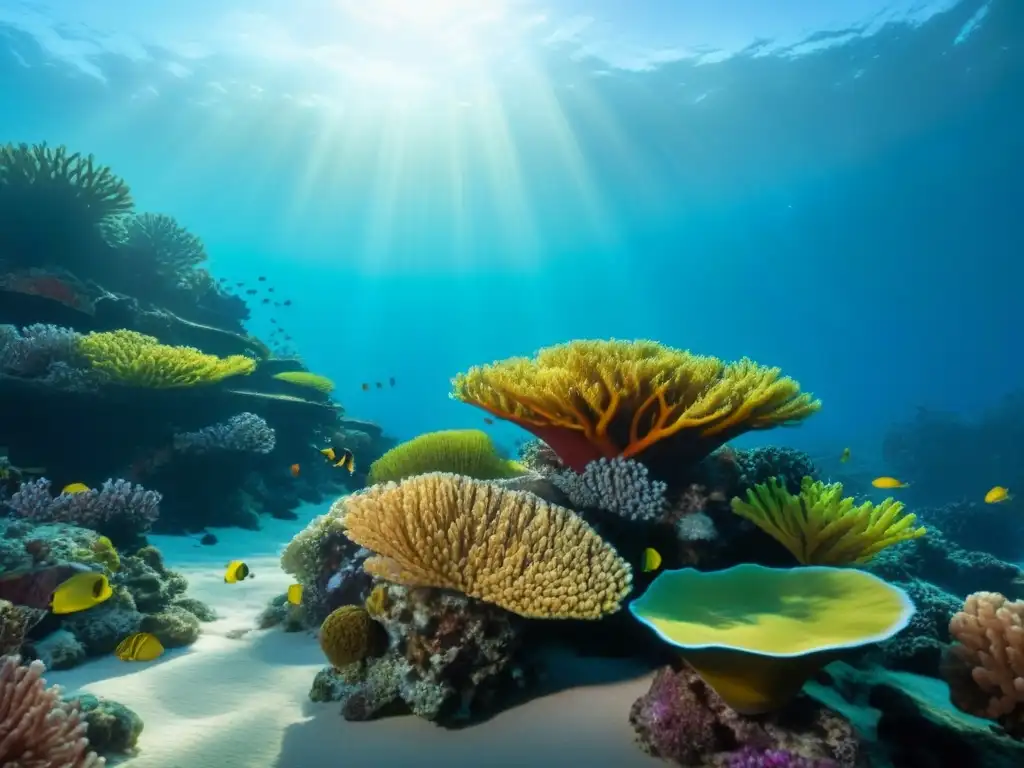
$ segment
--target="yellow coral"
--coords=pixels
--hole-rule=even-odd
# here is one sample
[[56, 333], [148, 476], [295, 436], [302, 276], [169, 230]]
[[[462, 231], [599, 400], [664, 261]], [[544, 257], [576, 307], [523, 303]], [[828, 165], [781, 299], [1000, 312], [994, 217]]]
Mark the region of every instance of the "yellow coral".
[[304, 371], [286, 371], [274, 375], [273, 378], [300, 386], [317, 390], [325, 394], [331, 393], [335, 387], [334, 382], [327, 377], [310, 372]]
[[392, 481], [396, 482], [411, 476], [431, 472], [449, 472], [483, 480], [513, 477], [524, 474], [526, 470], [522, 465], [499, 456], [490, 437], [480, 430], [447, 430], [423, 434], [391, 449], [371, 465], [368, 476], [368, 483], [373, 484]]
[[116, 549], [108, 537], [100, 535], [93, 541], [88, 549], [78, 549], [74, 551], [72, 557], [75, 562], [100, 564], [106, 571], [112, 574], [117, 572], [120, 568], [120, 558]]
[[79, 340], [78, 349], [90, 363], [93, 369], [115, 382], [135, 387], [162, 388], [190, 387], [212, 384], [233, 376], [250, 374], [255, 368], [255, 361], [245, 356], [233, 355], [223, 358], [207, 354], [190, 347], [162, 345], [156, 338], [132, 331], [122, 329], [110, 332], [90, 333]]
[[631, 588], [631, 568], [580, 516], [528, 493], [509, 490], [464, 476], [433, 473], [413, 477], [400, 482], [374, 486], [364, 492], [346, 498], [343, 522], [350, 540], [377, 553], [363, 564], [367, 573], [408, 586], [427, 586], [455, 590], [526, 617], [594, 619], [617, 610]]
[[840, 565], [866, 562], [886, 547], [925, 535], [925, 527], [914, 527], [916, 515], [902, 514], [903, 504], [890, 498], [876, 505], [866, 501], [857, 507], [854, 497], [842, 498], [843, 484], [825, 484], [806, 477], [802, 479], [800, 495], [792, 496], [776, 478], [748, 490], [747, 502], [735, 497], [731, 503], [733, 512], [751, 521], [790, 550], [800, 563], [819, 565]]
[[681, 464], [696, 462], [728, 440], [743, 432], [799, 422], [820, 409], [820, 402], [801, 392], [797, 381], [781, 375], [780, 369], [761, 366], [746, 358], [734, 364], [668, 347], [652, 341], [578, 340], [540, 350], [534, 359], [514, 358], [471, 369], [453, 379], [453, 397], [524, 427], [552, 447], [565, 464], [578, 472], [597, 458], [639, 457], [654, 470], [649, 452], [656, 446], [666, 453], [665, 463], [677, 471]]
[[332, 666], [339, 668], [361, 660], [370, 653], [374, 629], [374, 623], [369, 614], [363, 607], [348, 605], [336, 609], [325, 619], [320, 628], [319, 639], [322, 650]]
[[388, 607], [388, 600], [387, 587], [383, 584], [377, 584], [372, 590], [365, 601], [364, 606], [368, 612], [373, 617], [378, 617], [384, 614]]

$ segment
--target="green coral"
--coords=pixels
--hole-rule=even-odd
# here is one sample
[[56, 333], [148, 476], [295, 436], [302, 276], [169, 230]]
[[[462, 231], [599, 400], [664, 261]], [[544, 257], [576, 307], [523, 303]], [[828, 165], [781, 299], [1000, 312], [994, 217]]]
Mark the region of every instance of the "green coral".
[[515, 477], [527, 473], [526, 468], [517, 462], [502, 458], [498, 453], [490, 437], [480, 430], [447, 430], [423, 434], [391, 449], [371, 465], [368, 477], [369, 484], [400, 481], [411, 476], [435, 472], [453, 473], [479, 480], [489, 480]]
[[191, 347], [162, 345], [156, 338], [125, 329], [108, 332], [94, 332], [84, 336], [78, 342], [78, 350], [89, 362], [92, 369], [113, 382], [130, 386], [150, 388], [168, 388], [191, 387], [213, 384], [230, 377], [250, 374], [256, 367], [255, 361], [245, 356], [233, 355], [223, 358], [207, 354]]
[[273, 378], [281, 381], [316, 390], [325, 394], [331, 393], [335, 387], [334, 382], [329, 378], [321, 375], [306, 371], [286, 371], [274, 375]]
[[109, 574], [116, 573], [120, 568], [120, 557], [109, 538], [99, 535], [89, 548], [80, 548], [74, 551], [73, 556], [74, 561], [86, 564], [98, 564]]

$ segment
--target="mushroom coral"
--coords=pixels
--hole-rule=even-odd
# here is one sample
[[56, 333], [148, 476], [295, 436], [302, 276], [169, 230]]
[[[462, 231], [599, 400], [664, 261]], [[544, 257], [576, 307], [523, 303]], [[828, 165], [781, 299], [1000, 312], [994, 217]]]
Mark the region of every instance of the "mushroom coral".
[[725, 442], [747, 431], [798, 423], [818, 410], [821, 402], [802, 392], [796, 380], [781, 376], [780, 369], [761, 366], [747, 358], [732, 363], [665, 346], [653, 341], [577, 340], [539, 350], [535, 358], [513, 358], [473, 368], [453, 379], [453, 397], [523, 427], [548, 444], [569, 468], [581, 473], [589, 462], [602, 458], [634, 457], [642, 461], [657, 478], [668, 479], [686, 465], [696, 463]]
[[731, 708], [742, 714], [760, 714], [780, 709], [798, 693], [807, 679], [843, 651], [886, 640], [905, 628], [916, 610], [906, 592], [865, 571], [821, 566], [781, 569], [745, 564], [714, 572], [701, 572], [690, 568], [661, 572], [643, 595], [628, 606], [633, 615], [665, 641], [681, 649], [684, 658]]

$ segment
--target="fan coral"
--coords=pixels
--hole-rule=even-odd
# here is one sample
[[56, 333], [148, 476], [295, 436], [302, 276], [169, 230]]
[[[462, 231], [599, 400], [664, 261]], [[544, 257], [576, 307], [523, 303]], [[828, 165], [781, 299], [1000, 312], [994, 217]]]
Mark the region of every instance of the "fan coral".
[[91, 333], [81, 338], [78, 345], [79, 350], [90, 363], [93, 369], [113, 382], [130, 386], [156, 388], [188, 387], [213, 384], [230, 377], [250, 374], [256, 367], [255, 361], [245, 356], [233, 355], [223, 358], [207, 354], [190, 347], [162, 345], [153, 337], [123, 329], [110, 332]]
[[72, 494], [62, 493], [53, 498], [50, 490], [51, 482], [45, 478], [23, 483], [7, 504], [16, 515], [38, 522], [63, 522], [90, 528], [95, 528], [113, 520], [131, 523], [136, 530], [147, 530], [158, 517], [161, 494], [123, 480], [107, 479], [100, 488]]
[[569, 468], [581, 473], [589, 462], [602, 458], [640, 457], [654, 474], [667, 476], [702, 459], [719, 446], [741, 433], [799, 422], [820, 409], [820, 402], [801, 392], [798, 383], [775, 368], [763, 367], [746, 358], [733, 364], [667, 347], [652, 341], [574, 341], [540, 350], [535, 359], [514, 358], [471, 369], [453, 379], [453, 397], [519, 425], [550, 445]]
[[18, 657], [2, 656], [0, 660], [0, 765], [24, 768], [98, 768], [106, 762], [89, 750], [89, 742], [85, 735], [86, 727], [76, 706], [62, 702], [60, 688], [56, 686], [48, 688], [42, 676], [45, 669], [40, 660], [23, 667]]
[[549, 479], [565, 493], [576, 507], [599, 509], [613, 513], [630, 520], [656, 520], [665, 509], [667, 486], [663, 482], [649, 480], [647, 468], [637, 461], [617, 457], [613, 459], [601, 459], [588, 464], [581, 475], [567, 469], [552, 473]]
[[317, 390], [325, 394], [331, 393], [335, 387], [334, 382], [327, 377], [309, 372], [305, 371], [288, 371], [275, 374], [272, 378], [300, 386]]
[[923, 527], [913, 528], [917, 516], [911, 514], [901, 515], [904, 506], [890, 498], [877, 505], [867, 502], [856, 507], [854, 498], [842, 498], [843, 484], [826, 484], [804, 477], [799, 496], [793, 496], [774, 478], [749, 490], [746, 502], [738, 498], [732, 499], [732, 508], [735, 513], [751, 521], [786, 547], [802, 564], [837, 565], [866, 562], [883, 549], [899, 542], [923, 536], [926, 531]]
[[490, 437], [480, 430], [447, 430], [423, 434], [391, 449], [371, 465], [368, 477], [368, 483], [397, 482], [411, 476], [433, 472], [448, 472], [483, 480], [508, 478], [524, 474], [525, 468], [515, 462], [504, 459], [499, 456]]
[[336, 609], [325, 619], [320, 628], [319, 639], [321, 647], [328, 660], [336, 669], [363, 659], [370, 653], [375, 627], [369, 613], [363, 607], [347, 605]]
[[81, 335], [70, 329], [45, 324], [33, 324], [18, 330], [14, 325], [0, 325], [0, 372], [22, 377], [44, 377], [55, 363], [71, 364], [80, 360], [77, 348]]
[[175, 450], [199, 453], [221, 450], [266, 454], [272, 452], [276, 444], [276, 433], [263, 418], [253, 413], [243, 412], [226, 421], [209, 426], [197, 431], [174, 434], [173, 445]]
[[958, 642], [950, 648], [943, 666], [943, 674], [949, 682], [952, 702], [960, 709], [971, 714], [997, 721], [1015, 738], [1024, 738], [1024, 601], [1011, 602], [999, 593], [977, 592], [968, 596], [962, 610], [953, 617], [949, 626], [950, 635]]
[[346, 499], [344, 522], [348, 538], [378, 554], [363, 566], [369, 573], [399, 584], [448, 588], [493, 604], [525, 617], [594, 619], [617, 610], [631, 588], [631, 567], [578, 516], [528, 493], [512, 491], [463, 476], [434, 473], [374, 487]]

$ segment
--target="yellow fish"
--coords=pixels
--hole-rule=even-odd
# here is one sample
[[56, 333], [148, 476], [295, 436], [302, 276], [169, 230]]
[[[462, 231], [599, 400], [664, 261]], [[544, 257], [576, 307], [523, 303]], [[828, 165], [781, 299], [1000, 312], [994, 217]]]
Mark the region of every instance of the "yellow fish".
[[351, 475], [355, 470], [354, 455], [350, 450], [346, 449], [338, 451], [333, 447], [328, 447], [319, 451], [333, 466], [347, 469]]
[[61, 492], [63, 494], [76, 494], [90, 491], [88, 486], [80, 482], [76, 482], [66, 485]]
[[848, 462], [851, 456], [851, 452], [849, 446], [843, 450], [839, 460], [842, 464]]
[[1012, 500], [1013, 496], [1009, 492], [1007, 488], [1000, 486], [995, 486], [987, 492], [984, 498], [985, 503], [992, 504]]
[[240, 582], [248, 578], [254, 577], [244, 561], [236, 560], [231, 562], [227, 565], [224, 577], [224, 581], [229, 584]]
[[109, 599], [112, 595], [112, 590], [108, 580], [104, 574], [91, 571], [76, 574], [60, 584], [53, 592], [50, 607], [53, 614], [68, 614], [87, 610]]
[[886, 489], [895, 489], [908, 487], [910, 483], [905, 483], [893, 477], [884, 476], [873, 479], [872, 484], [875, 488]]
[[300, 605], [302, 599], [303, 589], [301, 584], [293, 584], [288, 587], [287, 594], [287, 601], [293, 605]]
[[164, 647], [156, 636], [147, 632], [140, 632], [128, 636], [119, 643], [114, 652], [115, 656], [122, 661], [152, 661], [160, 657], [164, 651]]
[[643, 572], [649, 572], [657, 570], [660, 566], [662, 562], [662, 558], [659, 552], [652, 548], [646, 548], [643, 553], [642, 568]]

